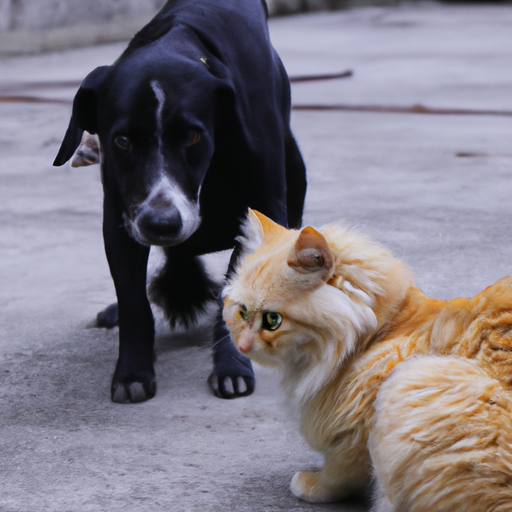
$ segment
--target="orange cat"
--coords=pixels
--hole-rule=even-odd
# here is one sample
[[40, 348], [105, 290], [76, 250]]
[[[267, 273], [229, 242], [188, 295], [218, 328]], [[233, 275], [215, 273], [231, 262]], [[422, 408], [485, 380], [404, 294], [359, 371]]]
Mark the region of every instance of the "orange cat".
[[[292, 478], [291, 489], [298, 498], [313, 502], [335, 501], [358, 492], [371, 481], [372, 465], [368, 444], [377, 393], [393, 369], [411, 356], [433, 353], [473, 359], [478, 372], [495, 382], [497, 389], [510, 384], [512, 373], [512, 278], [506, 277], [474, 298], [442, 301], [425, 297], [414, 284], [411, 273], [405, 265], [380, 246], [339, 224], [325, 226], [319, 232], [309, 226], [300, 231], [286, 230], [257, 212], [250, 211], [241, 240], [244, 253], [239, 268], [224, 290], [224, 316], [239, 350], [261, 364], [279, 369], [285, 391], [299, 408], [301, 432], [311, 446], [325, 455], [325, 464], [319, 472], [299, 472]], [[461, 476], [467, 482], [500, 473], [504, 480], [489, 477], [484, 487], [487, 501], [484, 508], [469, 508], [468, 495], [458, 496], [459, 508], [444, 508], [432, 497], [434, 505], [416, 504], [414, 490], [408, 487], [408, 474], [399, 474], [406, 483], [399, 489], [394, 474], [386, 475], [388, 451], [383, 450], [375, 468], [381, 491], [376, 505], [378, 512], [475, 511], [507, 510], [498, 507], [504, 492], [512, 505], [512, 485], [503, 487], [502, 482], [512, 482], [512, 468], [488, 457], [483, 471], [475, 464], [474, 471]], [[390, 428], [374, 429], [373, 446], [381, 446], [381, 439], [390, 440], [397, 428], [404, 428], [402, 443], [409, 444], [420, 430], [430, 428], [427, 417], [420, 417], [417, 423], [400, 423], [400, 413], [394, 412]], [[427, 492], [449, 494], [446, 488], [460, 489], [448, 474], [445, 481], [442, 467], [437, 467], [438, 474], [431, 476], [433, 487]], [[428, 457], [428, 451], [411, 449], [418, 467], [411, 466], [411, 483], [421, 472], [421, 456]], [[506, 440], [512, 436], [511, 427], [497, 420], [490, 429], [503, 429]], [[512, 444], [503, 443], [496, 458], [512, 456]], [[411, 384], [399, 393], [413, 393], [419, 388]], [[462, 407], [455, 423], [466, 421]], [[443, 372], [432, 373], [432, 379], [443, 379]], [[400, 452], [390, 444], [386, 447], [391, 454]], [[386, 406], [378, 410], [377, 417], [385, 416]], [[468, 400], [462, 385], [460, 401]], [[385, 403], [388, 398], [386, 392], [377, 403]], [[417, 386], [429, 387], [428, 378]], [[436, 410], [437, 421], [443, 416], [442, 410]], [[467, 418], [469, 429], [473, 428], [473, 419]], [[493, 501], [498, 485], [500, 497]], [[452, 357], [446, 359], [459, 364], [459, 359]], [[413, 359], [421, 366], [422, 357]], [[435, 434], [445, 436], [444, 428]]]

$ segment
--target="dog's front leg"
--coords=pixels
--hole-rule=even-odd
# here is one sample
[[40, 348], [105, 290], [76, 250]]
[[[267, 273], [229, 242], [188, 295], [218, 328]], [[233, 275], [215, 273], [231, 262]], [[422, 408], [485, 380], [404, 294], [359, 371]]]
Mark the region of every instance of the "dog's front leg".
[[250, 359], [240, 353], [236, 348], [229, 332], [222, 317], [222, 311], [217, 318], [214, 334], [214, 339], [213, 356], [214, 368], [209, 380], [209, 384], [215, 395], [221, 398], [235, 398], [245, 396], [252, 394], [255, 388], [255, 377]]
[[[240, 353], [236, 348], [222, 316], [222, 301], [221, 299], [220, 310], [217, 319], [214, 332], [213, 360], [214, 364], [214, 368], [208, 382], [215, 395], [221, 398], [233, 398], [245, 396], [252, 394], [255, 388], [255, 380], [254, 373], [250, 359]], [[227, 279], [233, 273], [240, 251], [238, 244], [232, 254], [226, 277]]]
[[119, 345], [119, 356], [112, 383], [111, 396], [113, 401], [122, 403], [143, 401], [152, 398], [156, 391], [156, 384], [153, 363], [154, 321], [146, 291], [146, 277], [149, 248], [136, 243], [128, 234], [124, 226], [120, 212], [116, 209], [106, 194], [104, 204], [104, 217], [103, 230], [106, 254], [115, 286], [118, 301]]

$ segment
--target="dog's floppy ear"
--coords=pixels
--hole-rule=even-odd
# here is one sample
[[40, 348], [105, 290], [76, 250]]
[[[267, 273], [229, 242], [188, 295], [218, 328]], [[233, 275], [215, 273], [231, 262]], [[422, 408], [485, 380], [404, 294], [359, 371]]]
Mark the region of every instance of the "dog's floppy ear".
[[96, 93], [111, 66], [100, 66], [89, 73], [82, 83], [74, 98], [72, 114], [69, 125], [58, 153], [53, 164], [55, 166], [60, 166], [67, 162], [72, 156], [79, 145], [84, 131], [94, 134], [97, 130], [96, 101]]

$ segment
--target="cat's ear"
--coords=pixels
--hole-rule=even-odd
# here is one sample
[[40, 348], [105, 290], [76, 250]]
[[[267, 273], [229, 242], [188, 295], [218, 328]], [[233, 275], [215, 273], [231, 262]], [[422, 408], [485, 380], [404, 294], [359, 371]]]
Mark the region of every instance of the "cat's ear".
[[242, 232], [242, 236], [238, 237], [237, 239], [242, 245], [244, 252], [249, 253], [253, 252], [261, 246], [265, 242], [269, 242], [287, 230], [256, 210], [249, 209], [247, 218], [243, 223], [241, 228]]
[[330, 276], [331, 271], [334, 265], [334, 260], [332, 252], [324, 236], [312, 227], [306, 226], [300, 233], [294, 247], [291, 252], [287, 262], [289, 266], [301, 273], [319, 272], [321, 278], [327, 280]]
[[265, 242], [269, 242], [277, 238], [284, 233], [286, 233], [288, 230], [275, 222], [268, 217], [264, 215], [257, 210], [249, 209], [249, 216], [254, 223], [259, 222], [259, 226], [262, 237]]
[[237, 239], [242, 245], [244, 252], [254, 252], [261, 244], [263, 240], [263, 230], [260, 222], [253, 210], [249, 209], [248, 214], [241, 226], [242, 235], [237, 238]]

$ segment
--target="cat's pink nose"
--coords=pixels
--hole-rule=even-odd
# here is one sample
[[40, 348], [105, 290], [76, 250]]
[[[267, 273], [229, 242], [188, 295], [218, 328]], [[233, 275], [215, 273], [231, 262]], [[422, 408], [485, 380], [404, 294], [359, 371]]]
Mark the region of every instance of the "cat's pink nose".
[[239, 351], [245, 354], [246, 354], [250, 352], [252, 347], [249, 345], [239, 345], [238, 347]]
[[237, 344], [237, 347], [239, 351], [245, 354], [246, 354], [252, 350], [252, 341], [250, 337], [247, 337], [241, 336]]

